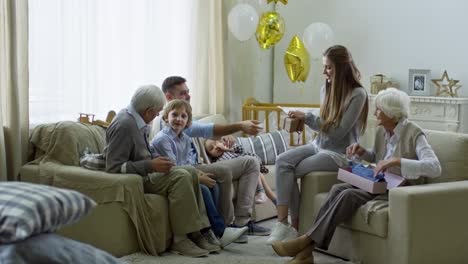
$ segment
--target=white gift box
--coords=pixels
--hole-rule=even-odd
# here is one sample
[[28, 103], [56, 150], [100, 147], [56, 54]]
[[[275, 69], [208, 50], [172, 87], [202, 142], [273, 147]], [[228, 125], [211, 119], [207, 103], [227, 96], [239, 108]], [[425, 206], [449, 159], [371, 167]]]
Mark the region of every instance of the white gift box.
[[337, 179], [343, 181], [361, 189], [373, 194], [379, 194], [386, 193], [387, 190], [403, 185], [405, 181], [405, 178], [388, 172], [384, 172], [385, 182], [374, 182], [365, 178], [348, 171], [344, 169], [339, 169]]

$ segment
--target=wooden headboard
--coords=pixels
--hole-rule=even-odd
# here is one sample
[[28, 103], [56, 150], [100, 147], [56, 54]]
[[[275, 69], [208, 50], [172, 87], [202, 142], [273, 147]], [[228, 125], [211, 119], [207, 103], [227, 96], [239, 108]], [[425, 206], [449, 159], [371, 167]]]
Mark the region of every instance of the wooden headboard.
[[[300, 108], [298, 107], [307, 108], [318, 108], [321, 106], [318, 104], [303, 104], [281, 103], [262, 103], [258, 101], [252, 97], [248, 97], [245, 101], [242, 107], [242, 120], [258, 120], [263, 115], [265, 119], [265, 126], [264, 128], [265, 132], [270, 132], [270, 122], [269, 117], [272, 112], [276, 113], [276, 117], [277, 129], [283, 129], [280, 127], [281, 121], [281, 115], [282, 111], [280, 106], [285, 107]], [[295, 146], [293, 136], [291, 132], [290, 141], [290, 146]], [[306, 144], [306, 138], [305, 133], [302, 133], [302, 145]]]

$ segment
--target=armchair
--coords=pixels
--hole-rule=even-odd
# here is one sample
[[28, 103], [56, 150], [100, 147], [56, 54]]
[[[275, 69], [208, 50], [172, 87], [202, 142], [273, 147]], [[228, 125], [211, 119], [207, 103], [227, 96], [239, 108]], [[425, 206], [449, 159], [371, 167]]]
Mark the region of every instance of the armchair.
[[[329, 248], [327, 252], [341, 257], [365, 264], [370, 263], [394, 264], [467, 263], [468, 259], [468, 252], [463, 248], [468, 242], [468, 211], [464, 210], [468, 196], [468, 157], [465, 153], [468, 149], [468, 135], [426, 130], [427, 138], [439, 159], [442, 167], [442, 176], [434, 179], [428, 179], [427, 185], [409, 186], [392, 189], [389, 193], [388, 207], [384, 207], [372, 212], [366, 222], [366, 206], [361, 207], [352, 219], [337, 228]], [[332, 185], [339, 182], [336, 178], [336, 173], [324, 172], [315, 172], [307, 175], [301, 180], [300, 233], [304, 233], [312, 224], [319, 209]]]

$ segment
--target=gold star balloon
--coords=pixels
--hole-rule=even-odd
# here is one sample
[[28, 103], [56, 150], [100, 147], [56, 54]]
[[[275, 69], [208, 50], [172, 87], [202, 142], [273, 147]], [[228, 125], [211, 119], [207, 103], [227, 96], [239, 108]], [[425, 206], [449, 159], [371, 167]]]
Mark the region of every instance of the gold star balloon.
[[267, 12], [262, 15], [259, 21], [256, 31], [256, 38], [261, 48], [268, 49], [275, 44], [280, 41], [284, 34], [285, 29], [285, 25], [284, 20], [279, 13], [275, 12]]
[[284, 59], [284, 63], [287, 75], [292, 82], [300, 81], [305, 82], [308, 76], [309, 71], [310, 67], [310, 57], [308, 52], [303, 42], [299, 39], [296, 34], [292, 39], [285, 53]]
[[288, 0], [267, 0], [267, 2], [268, 4], [272, 2], [274, 2], [276, 5], [278, 2], [282, 2], [285, 6], [288, 2]]

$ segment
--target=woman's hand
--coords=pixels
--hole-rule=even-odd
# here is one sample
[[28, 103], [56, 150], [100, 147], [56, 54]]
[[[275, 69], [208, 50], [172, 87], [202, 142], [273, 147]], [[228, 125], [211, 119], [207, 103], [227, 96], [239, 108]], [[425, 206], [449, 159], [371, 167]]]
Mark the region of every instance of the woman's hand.
[[305, 113], [301, 111], [289, 111], [288, 113], [288, 117], [296, 119], [303, 120], [305, 119]]
[[220, 142], [218, 142], [215, 144], [215, 148], [217, 148], [222, 151], [224, 152], [227, 151], [232, 151], [232, 149], [227, 147], [224, 143]]
[[380, 173], [381, 172], [385, 172], [388, 168], [397, 166], [401, 166], [401, 159], [399, 158], [389, 158], [391, 159], [383, 160], [379, 161], [374, 169], [374, 177]]
[[213, 177], [214, 175], [210, 173], [206, 173], [199, 171], [198, 175], [199, 181], [200, 183], [205, 185], [210, 188], [213, 188], [216, 183], [216, 181], [210, 177]]
[[352, 156], [356, 155], [360, 157], [365, 154], [366, 150], [366, 149], [361, 146], [357, 143], [355, 143], [346, 148], [346, 154], [347, 158], [351, 158]]
[[226, 148], [225, 150], [227, 150], [231, 149], [233, 145], [234, 145], [236, 141], [234, 137], [232, 135], [229, 135], [221, 137], [221, 140], [223, 144]]

